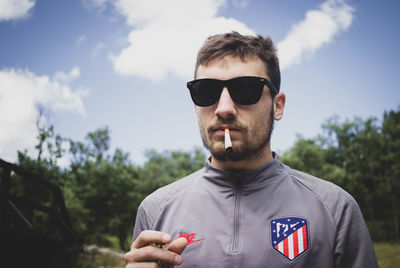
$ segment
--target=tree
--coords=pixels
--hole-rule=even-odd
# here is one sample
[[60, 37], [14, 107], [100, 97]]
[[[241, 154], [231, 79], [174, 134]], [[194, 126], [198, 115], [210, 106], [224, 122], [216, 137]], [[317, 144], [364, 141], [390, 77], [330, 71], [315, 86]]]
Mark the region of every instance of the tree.
[[[67, 140], [55, 134], [53, 126], [46, 120], [38, 122], [38, 143], [36, 147], [38, 154], [36, 158], [29, 157], [27, 152], [19, 153], [19, 165], [58, 185], [62, 190], [73, 225], [86, 243], [93, 243], [110, 246], [109, 237], [117, 238], [120, 249], [128, 249], [137, 210], [140, 203], [148, 194], [197, 170], [204, 166], [205, 156], [202, 150], [198, 148], [190, 152], [176, 151], [158, 152], [152, 149], [146, 152], [147, 161], [141, 166], [134, 165], [129, 159], [129, 155], [120, 149], [110, 153], [111, 137], [107, 127], [88, 133], [83, 142], [69, 140], [69, 152], [64, 151], [62, 144]], [[315, 138], [307, 139], [299, 136], [294, 146], [280, 157], [282, 161], [292, 167], [333, 182], [351, 193], [357, 201], [363, 213], [372, 236], [376, 240], [399, 240], [400, 220], [400, 202], [398, 194], [400, 189], [400, 110], [385, 112], [383, 120], [379, 121], [375, 118], [347, 120], [341, 123], [338, 117], [329, 118], [322, 126], [323, 133]], [[35, 185], [18, 185], [18, 178], [14, 176], [14, 190], [22, 195], [29, 194], [35, 201], [50, 202], [50, 194], [35, 189]], [[63, 169], [56, 165], [59, 158], [68, 156], [71, 160], [68, 167]], [[29, 214], [28, 219], [40, 224], [46, 224], [46, 218]]]
[[68, 186], [65, 190], [67, 194], [67, 204], [73, 216], [74, 221], [87, 242], [102, 243], [105, 236], [110, 235], [118, 237], [120, 248], [128, 248], [137, 209], [141, 201], [149, 194], [160, 187], [172, 182], [202, 167], [205, 159], [204, 154], [198, 149], [193, 152], [169, 152], [159, 153], [154, 150], [147, 151], [148, 161], [141, 167], [134, 166], [129, 160], [129, 155], [117, 148], [112, 156], [108, 152], [110, 145], [110, 137], [108, 128], [104, 128], [88, 134], [85, 138], [86, 142], [71, 142], [72, 163], [68, 172]]
[[[62, 147], [64, 140], [60, 135], [55, 135], [54, 131], [54, 127], [49, 121], [49, 115], [47, 111], [41, 106], [39, 106], [38, 111], [39, 111], [36, 122], [36, 126], [38, 133], [37, 137], [38, 143], [35, 147], [38, 151], [37, 162], [46, 162], [50, 165], [57, 166], [57, 160], [61, 158], [65, 151]], [[47, 154], [43, 157], [43, 153]]]
[[144, 182], [143, 187], [146, 188], [145, 195], [161, 187], [187, 175], [203, 167], [205, 160], [205, 154], [199, 149], [195, 149], [194, 152], [171, 151], [167, 151], [160, 153], [154, 150], [146, 151], [147, 161], [140, 170], [140, 176]]
[[108, 150], [110, 146], [110, 136], [108, 128], [104, 128], [90, 133], [86, 137], [86, 143], [71, 141], [70, 151], [73, 159], [69, 172], [70, 183], [67, 189], [73, 189], [69, 193], [67, 201], [69, 206], [74, 208], [75, 218], [76, 222], [81, 222], [78, 227], [88, 242], [99, 242], [107, 235], [113, 235], [119, 238], [119, 244], [121, 248], [126, 248], [126, 239], [132, 228], [134, 215], [131, 211], [135, 211], [135, 206], [138, 202], [135, 198], [136, 186], [138, 179], [138, 174], [137, 169], [129, 160], [129, 154], [124, 153], [121, 149], [116, 149], [113, 155], [108, 155]]
[[294, 168], [302, 170], [321, 178], [329, 180], [337, 184], [352, 194], [357, 201], [361, 209], [374, 239], [379, 240], [399, 240], [399, 227], [400, 207], [398, 195], [400, 188], [400, 111], [385, 112], [382, 123], [375, 118], [347, 120], [341, 124], [338, 117], [332, 117], [323, 124], [323, 134], [313, 139], [306, 139], [299, 137], [295, 145], [281, 157], [282, 161]]
[[399, 228], [400, 224], [399, 220], [400, 214], [400, 207], [398, 194], [400, 191], [400, 119], [400, 109], [396, 111], [385, 112], [382, 129], [382, 133], [384, 142], [383, 147], [384, 149], [381, 156], [382, 158], [383, 179], [385, 186], [385, 195], [390, 201], [390, 210], [389, 215], [391, 215], [394, 228], [393, 229], [394, 236], [397, 241], [400, 240]]
[[282, 162], [286, 164], [292, 168], [306, 172], [315, 176], [321, 178], [331, 181], [337, 184], [342, 184], [344, 179], [344, 170], [340, 167], [327, 161], [329, 154], [328, 150], [325, 150], [320, 143], [319, 139], [305, 139], [299, 136], [295, 144], [288, 152], [284, 153], [281, 157]]

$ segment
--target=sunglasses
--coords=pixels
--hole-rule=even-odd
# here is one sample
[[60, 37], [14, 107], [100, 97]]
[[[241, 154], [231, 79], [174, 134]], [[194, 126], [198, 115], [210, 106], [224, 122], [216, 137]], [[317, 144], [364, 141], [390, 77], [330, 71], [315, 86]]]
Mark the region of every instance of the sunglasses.
[[231, 98], [235, 103], [243, 105], [251, 105], [257, 103], [261, 98], [264, 86], [266, 84], [269, 88], [272, 96], [278, 95], [278, 90], [274, 87], [272, 83], [265, 78], [249, 76], [244, 76], [242, 77], [238, 77], [228, 80], [222, 80], [207, 78], [194, 80], [187, 83], [187, 86], [190, 92], [193, 102], [198, 106], [206, 107], [217, 103], [224, 87], [227, 87]]

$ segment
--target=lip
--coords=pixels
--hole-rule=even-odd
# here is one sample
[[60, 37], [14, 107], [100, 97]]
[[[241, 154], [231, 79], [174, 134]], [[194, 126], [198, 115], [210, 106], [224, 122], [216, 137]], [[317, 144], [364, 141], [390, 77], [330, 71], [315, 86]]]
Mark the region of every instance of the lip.
[[218, 127], [212, 129], [213, 132], [215, 132], [220, 135], [225, 135], [225, 129], [229, 129], [229, 131], [231, 135], [236, 132], [241, 131], [237, 128], [232, 126], [226, 125], [222, 125]]

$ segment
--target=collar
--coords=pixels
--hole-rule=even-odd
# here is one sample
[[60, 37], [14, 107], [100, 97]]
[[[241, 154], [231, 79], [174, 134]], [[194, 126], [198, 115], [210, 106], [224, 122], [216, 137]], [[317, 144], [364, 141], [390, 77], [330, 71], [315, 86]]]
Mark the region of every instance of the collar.
[[205, 168], [203, 176], [206, 182], [216, 185], [217, 187], [228, 188], [234, 188], [239, 187], [244, 190], [253, 190], [264, 186], [277, 179], [281, 176], [284, 171], [284, 165], [281, 163], [277, 154], [273, 152], [273, 159], [257, 169], [253, 170], [223, 170], [215, 168], [211, 163], [209, 158], [206, 162]]

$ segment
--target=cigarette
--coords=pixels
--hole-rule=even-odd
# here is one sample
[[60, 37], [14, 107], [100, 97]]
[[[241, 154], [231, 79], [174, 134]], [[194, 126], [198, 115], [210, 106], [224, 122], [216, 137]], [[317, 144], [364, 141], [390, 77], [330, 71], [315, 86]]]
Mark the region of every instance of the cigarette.
[[230, 137], [229, 130], [227, 127], [225, 130], [225, 151], [229, 152], [233, 150], [232, 145], [231, 139]]
[[[151, 246], [159, 248], [166, 250], [166, 245], [161, 243], [150, 243], [150, 247]], [[164, 261], [158, 260], [157, 259], [157, 263], [159, 267], [167, 267], [167, 265]]]

